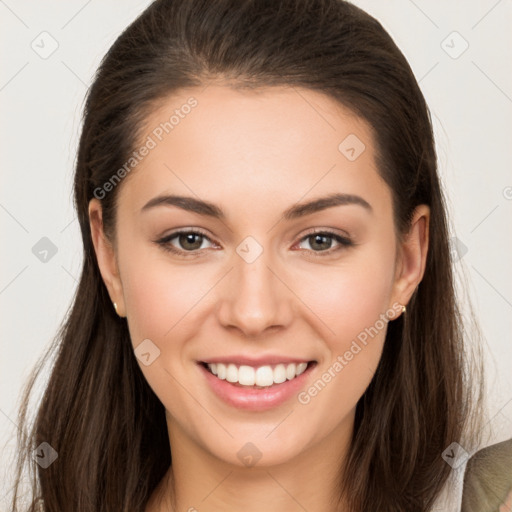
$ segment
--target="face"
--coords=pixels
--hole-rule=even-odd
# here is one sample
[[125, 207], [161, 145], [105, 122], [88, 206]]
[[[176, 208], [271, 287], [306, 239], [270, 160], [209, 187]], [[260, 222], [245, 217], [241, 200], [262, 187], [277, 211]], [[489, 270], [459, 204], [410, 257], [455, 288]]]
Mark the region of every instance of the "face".
[[[334, 100], [314, 91], [278, 87], [246, 92], [212, 84], [205, 89], [187, 89], [167, 100], [148, 117], [142, 141], [150, 149], [139, 151], [140, 161], [120, 185], [114, 248], [105, 244], [94, 220], [101, 212], [99, 201], [91, 200], [90, 211], [94, 240], [102, 275], [121, 316], [126, 316], [131, 337], [144, 376], [166, 409], [170, 436], [181, 436], [210, 456], [240, 466], [261, 456], [260, 464], [282, 464], [324, 441], [350, 435], [355, 407], [373, 377], [382, 352], [388, 320], [398, 316], [422, 276], [425, 250], [425, 214], [415, 216], [415, 235], [398, 245], [393, 220], [391, 191], [376, 170], [374, 138], [368, 125]], [[175, 113], [172, 126], [164, 124]]]

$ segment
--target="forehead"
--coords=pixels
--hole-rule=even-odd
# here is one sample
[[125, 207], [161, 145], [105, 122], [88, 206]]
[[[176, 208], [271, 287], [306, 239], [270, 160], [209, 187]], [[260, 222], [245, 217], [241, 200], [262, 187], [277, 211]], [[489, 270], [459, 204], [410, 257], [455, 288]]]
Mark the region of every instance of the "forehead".
[[228, 86], [210, 85], [205, 88], [185, 89], [165, 99], [147, 116], [139, 146], [149, 147], [129, 175], [120, 192], [120, 202], [128, 201], [133, 209], [141, 208], [149, 198], [164, 191], [195, 195], [213, 202], [248, 208], [252, 204], [270, 208], [278, 203], [283, 205], [299, 201], [301, 197], [336, 192], [370, 195], [385, 208], [390, 198], [389, 191], [377, 171], [372, 130], [366, 122], [335, 100], [319, 92], [291, 87], [275, 87], [253, 90], [236, 90]]

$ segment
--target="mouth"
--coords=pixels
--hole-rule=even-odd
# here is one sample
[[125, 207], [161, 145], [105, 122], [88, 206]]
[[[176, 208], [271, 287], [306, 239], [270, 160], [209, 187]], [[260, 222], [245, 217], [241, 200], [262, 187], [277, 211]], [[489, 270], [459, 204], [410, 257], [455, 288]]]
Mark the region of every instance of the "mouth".
[[218, 379], [228, 382], [237, 387], [249, 389], [264, 389], [271, 388], [289, 381], [294, 380], [317, 365], [317, 361], [311, 360], [312, 361], [290, 362], [286, 362], [268, 365], [252, 366], [250, 365], [218, 362], [214, 363], [204, 362], [199, 363], [211, 374]]

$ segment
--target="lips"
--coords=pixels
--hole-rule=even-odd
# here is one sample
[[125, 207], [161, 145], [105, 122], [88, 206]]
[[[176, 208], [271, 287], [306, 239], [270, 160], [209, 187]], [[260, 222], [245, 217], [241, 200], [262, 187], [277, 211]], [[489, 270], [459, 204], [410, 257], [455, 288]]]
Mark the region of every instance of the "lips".
[[298, 359], [279, 356], [269, 356], [264, 358], [254, 359], [243, 357], [208, 358], [204, 361], [197, 361], [200, 371], [211, 390], [223, 401], [236, 408], [257, 411], [269, 410], [290, 400], [302, 389], [311, 378], [312, 373], [317, 365], [315, 360]]

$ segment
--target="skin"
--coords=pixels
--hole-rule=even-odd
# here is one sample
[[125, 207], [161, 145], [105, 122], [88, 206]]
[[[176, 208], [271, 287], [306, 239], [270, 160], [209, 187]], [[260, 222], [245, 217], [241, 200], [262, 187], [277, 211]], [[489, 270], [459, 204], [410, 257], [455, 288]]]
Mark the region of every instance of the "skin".
[[512, 510], [512, 489], [511, 489], [508, 494], [503, 504], [501, 506], [500, 504], [499, 512], [511, 512]]
[[[310, 90], [279, 87], [241, 92], [224, 85], [210, 85], [204, 89], [187, 89], [167, 100], [147, 118], [145, 137], [192, 95], [199, 103], [142, 161], [120, 185], [115, 240], [108, 241], [103, 232], [100, 201], [93, 199], [89, 207], [91, 230], [101, 274], [120, 316], [126, 316], [134, 348], [149, 337], [161, 353], [148, 367], [138, 362], [146, 379], [165, 407], [173, 465], [152, 496], [145, 512], [171, 510], [228, 511], [331, 511], [339, 472], [352, 435], [355, 407], [371, 380], [381, 357], [386, 326], [306, 405], [299, 403], [296, 396], [272, 410], [256, 412], [237, 409], [223, 402], [209, 389], [196, 361], [229, 354], [267, 355], [280, 354], [318, 361], [303, 389], [307, 389], [349, 348], [353, 340], [395, 304], [406, 304], [423, 276], [428, 245], [429, 208], [422, 204], [416, 209], [409, 233], [399, 242], [394, 227], [390, 189], [377, 172], [373, 137], [369, 125], [332, 99]], [[141, 213], [142, 206], [163, 192], [191, 196], [215, 203], [227, 213], [224, 222], [171, 206], [157, 206]], [[335, 191], [360, 196], [372, 206], [370, 211], [357, 204], [336, 206], [292, 220], [282, 220], [282, 212], [292, 205], [328, 195]], [[180, 228], [201, 228], [209, 237], [192, 239], [192, 248], [177, 237], [168, 243], [183, 251], [195, 251], [196, 257], [183, 257], [166, 251], [154, 242]], [[349, 161], [337, 148], [348, 134], [355, 134], [367, 147], [355, 161]], [[264, 250], [250, 265], [235, 250], [246, 236], [252, 236]], [[350, 237], [356, 245], [346, 247], [329, 237], [323, 244], [308, 236], [316, 227]], [[263, 454], [256, 466], [246, 467], [236, 454], [249, 441]]]
[[512, 510], [512, 490], [511, 488], [505, 500], [500, 506], [500, 511], [498, 512], [511, 512]]

